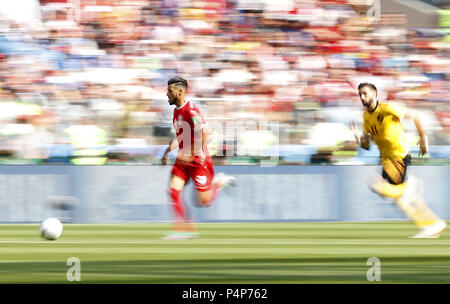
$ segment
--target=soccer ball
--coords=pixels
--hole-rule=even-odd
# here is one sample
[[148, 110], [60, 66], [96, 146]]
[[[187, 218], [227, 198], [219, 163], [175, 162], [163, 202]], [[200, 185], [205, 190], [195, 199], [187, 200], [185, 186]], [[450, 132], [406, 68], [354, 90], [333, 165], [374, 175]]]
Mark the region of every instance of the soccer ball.
[[58, 219], [54, 218], [48, 218], [41, 223], [40, 228], [40, 232], [42, 237], [48, 240], [55, 240], [61, 236], [63, 230], [63, 226], [61, 222]]

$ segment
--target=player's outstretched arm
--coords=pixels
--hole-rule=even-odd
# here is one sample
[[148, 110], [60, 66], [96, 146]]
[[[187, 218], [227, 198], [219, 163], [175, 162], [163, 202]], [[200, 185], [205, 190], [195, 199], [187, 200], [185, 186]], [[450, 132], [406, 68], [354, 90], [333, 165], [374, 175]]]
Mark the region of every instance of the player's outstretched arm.
[[405, 118], [408, 118], [413, 120], [420, 138], [419, 142], [418, 143], [420, 147], [420, 151], [419, 155], [425, 155], [428, 151], [428, 142], [426, 134], [421, 122], [421, 121], [418, 115], [410, 111], [406, 111], [405, 114]]
[[352, 122], [350, 126], [350, 128], [354, 133], [355, 139], [360, 146], [364, 149], [369, 150], [370, 146], [370, 137], [368, 133], [364, 132], [362, 133], [358, 131], [356, 127], [356, 123]]
[[161, 161], [162, 165], [166, 165], [167, 164], [168, 156], [169, 153], [178, 146], [178, 143], [176, 135], [174, 135], [171, 139], [171, 140], [168, 147], [165, 152], [163, 156]]

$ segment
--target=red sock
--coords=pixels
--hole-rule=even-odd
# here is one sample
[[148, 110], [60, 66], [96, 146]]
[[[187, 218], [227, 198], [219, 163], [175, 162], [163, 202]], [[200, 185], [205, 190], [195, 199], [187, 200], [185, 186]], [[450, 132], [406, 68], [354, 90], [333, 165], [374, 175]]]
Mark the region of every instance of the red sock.
[[181, 191], [176, 190], [170, 187], [169, 192], [172, 202], [172, 206], [175, 216], [175, 221], [178, 222], [187, 222], [186, 213], [185, 207], [182, 201]]

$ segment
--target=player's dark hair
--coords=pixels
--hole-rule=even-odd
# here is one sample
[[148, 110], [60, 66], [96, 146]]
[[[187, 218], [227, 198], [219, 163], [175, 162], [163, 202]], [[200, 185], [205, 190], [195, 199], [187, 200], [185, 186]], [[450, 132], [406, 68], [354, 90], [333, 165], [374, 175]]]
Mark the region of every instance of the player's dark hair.
[[175, 84], [177, 85], [175, 86], [182, 86], [186, 91], [188, 87], [188, 85], [187, 80], [186, 80], [182, 78], [177, 76], [178, 77], [174, 77], [170, 79], [169, 78], [168, 85]]
[[375, 85], [371, 83], [363, 82], [365, 83], [360, 83], [358, 87], [358, 90], [360, 90], [365, 87], [369, 87], [370, 88], [376, 92], [377, 92], [377, 89]]

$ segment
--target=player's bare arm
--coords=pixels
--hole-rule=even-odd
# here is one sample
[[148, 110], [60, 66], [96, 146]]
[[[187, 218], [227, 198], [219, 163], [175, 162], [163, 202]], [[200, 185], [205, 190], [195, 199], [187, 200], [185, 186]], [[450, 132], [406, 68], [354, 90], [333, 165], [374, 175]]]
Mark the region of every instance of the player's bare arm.
[[370, 135], [368, 133], [364, 132], [360, 138], [360, 144], [361, 148], [366, 149], [364, 150], [369, 150], [370, 146]]
[[419, 142], [418, 143], [420, 147], [420, 155], [425, 155], [428, 151], [428, 142], [426, 134], [419, 117], [417, 114], [411, 111], [406, 111], [405, 116], [405, 118], [413, 120], [420, 138]]
[[176, 135], [174, 135], [171, 139], [171, 140], [168, 147], [167, 148], [162, 158], [162, 164], [165, 165], [167, 164], [168, 154], [177, 147], [178, 147], [178, 143]]
[[204, 146], [205, 147], [212, 133], [212, 130], [205, 125], [204, 125], [202, 129], [202, 150]]
[[209, 131], [205, 125], [202, 129], [202, 147], [206, 144], [209, 136], [211, 134], [210, 129]]
[[356, 125], [353, 121], [350, 126], [351, 129], [354, 133], [355, 139], [358, 144], [362, 148], [368, 150], [369, 150], [370, 146], [370, 136], [368, 133], [364, 132], [361, 132], [363, 133], [357, 131]]
[[202, 126], [201, 130], [196, 131], [194, 134], [194, 143], [191, 147], [191, 155], [196, 156], [200, 156], [203, 160], [206, 155], [205, 151], [204, 150], [204, 146], [206, 142], [207, 138], [207, 133], [204, 126]]

